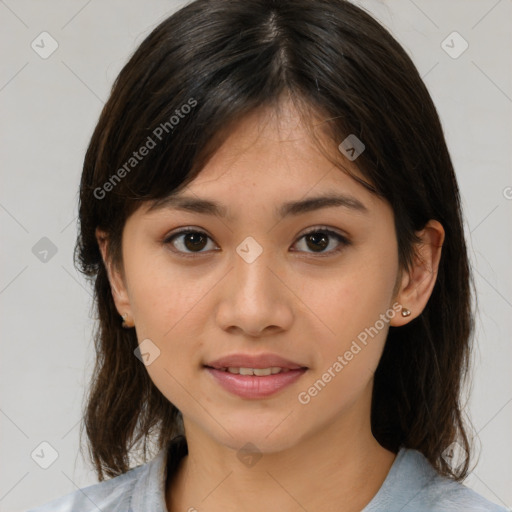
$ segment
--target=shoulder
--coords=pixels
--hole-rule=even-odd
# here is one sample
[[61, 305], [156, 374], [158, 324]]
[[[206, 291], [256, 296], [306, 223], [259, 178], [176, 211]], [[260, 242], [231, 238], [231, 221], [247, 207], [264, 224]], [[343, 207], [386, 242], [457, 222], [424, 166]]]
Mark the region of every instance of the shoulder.
[[[440, 476], [432, 467], [432, 473], [430, 477], [418, 494], [414, 502], [419, 505], [424, 506], [425, 510], [439, 511], [490, 512], [506, 512], [506, 509], [496, 504], [491, 502], [465, 485], [448, 478]], [[421, 463], [426, 464], [431, 467], [426, 458], [417, 451], [415, 457], [423, 459]]]
[[145, 464], [141, 464], [123, 474], [105, 481], [80, 489], [37, 508], [32, 509], [27, 512], [127, 512], [166, 511], [165, 496], [165, 486], [168, 470], [174, 471], [181, 458], [188, 452], [185, 436], [177, 436], [170, 444], [161, 448], [154, 458]]
[[145, 470], [146, 465], [142, 465], [134, 468], [123, 474], [105, 481], [100, 482], [78, 490], [53, 500], [39, 507], [30, 510], [27, 512], [69, 512], [79, 510], [82, 512], [89, 512], [101, 510], [104, 512], [126, 512], [130, 510], [130, 504], [134, 483], [141, 477]]
[[80, 510], [84, 512], [95, 511], [99, 509], [103, 511], [125, 511], [129, 510], [129, 503], [131, 499], [131, 493], [134, 482], [144, 469], [140, 466], [123, 474], [113, 478], [75, 491], [29, 511], [30, 512], [70, 512], [74, 510]]
[[380, 490], [364, 511], [369, 512], [380, 510], [410, 512], [507, 512], [506, 508], [493, 503], [466, 486], [449, 478], [439, 475], [424, 456], [417, 450], [402, 448], [399, 452], [389, 474]]
[[430, 508], [425, 510], [440, 511], [488, 512], [507, 512], [507, 509], [496, 504], [488, 500], [471, 489], [460, 483], [441, 478], [435, 481], [418, 496], [417, 503], [423, 503]]

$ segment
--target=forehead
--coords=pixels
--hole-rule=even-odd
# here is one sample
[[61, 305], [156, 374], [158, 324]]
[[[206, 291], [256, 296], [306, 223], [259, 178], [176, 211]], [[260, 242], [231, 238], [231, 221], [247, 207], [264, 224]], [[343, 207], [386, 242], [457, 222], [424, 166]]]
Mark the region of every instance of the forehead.
[[[284, 105], [278, 112], [268, 109], [254, 112], [233, 125], [228, 136], [196, 177], [185, 189], [155, 203], [153, 208], [181, 206], [190, 206], [190, 209], [227, 217], [229, 212], [225, 205], [249, 200], [253, 203], [280, 203], [280, 207], [273, 212], [278, 217], [305, 211], [310, 207], [322, 204], [321, 195], [325, 205], [340, 205], [359, 213], [365, 213], [374, 202], [375, 196], [349, 175], [350, 173], [364, 179], [355, 163], [348, 160], [339, 152], [333, 142], [327, 140], [320, 130], [321, 120], [311, 119], [309, 126], [305, 126], [301, 117], [294, 108]], [[335, 150], [334, 160], [327, 158], [311, 135], [311, 126], [315, 131], [315, 136], [324, 140], [324, 148], [329, 146]], [[324, 196], [329, 196], [327, 202]]]
[[224, 223], [240, 222], [244, 219], [254, 222], [258, 219], [267, 219], [271, 224], [325, 208], [349, 218], [372, 223], [385, 223], [393, 219], [393, 211], [388, 202], [370, 191], [353, 177], [367, 181], [357, 166], [357, 161], [350, 162], [339, 150], [336, 143], [328, 138], [322, 128], [323, 119], [317, 116], [306, 120], [289, 104], [282, 104], [278, 111], [268, 108], [255, 111], [230, 126], [226, 137], [220, 142], [209, 160], [192, 181], [163, 198], [148, 202], [139, 211], [139, 215], [164, 213], [170, 210], [196, 213], [218, 218]]

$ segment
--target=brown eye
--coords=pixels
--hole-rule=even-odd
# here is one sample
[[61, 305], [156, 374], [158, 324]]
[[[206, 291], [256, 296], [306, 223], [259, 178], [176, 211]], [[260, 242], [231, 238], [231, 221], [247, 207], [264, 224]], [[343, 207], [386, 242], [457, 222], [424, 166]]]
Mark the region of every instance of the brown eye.
[[184, 253], [185, 255], [188, 253], [195, 253], [204, 252], [203, 249], [205, 248], [210, 237], [205, 233], [201, 231], [191, 229], [187, 229], [174, 234], [165, 239], [164, 244], [171, 244], [174, 248], [175, 252]]
[[329, 236], [321, 232], [310, 234], [305, 237], [309, 248], [312, 248], [313, 251], [318, 252], [322, 251], [328, 246], [329, 242]]
[[[302, 236], [299, 240], [305, 239], [305, 246], [313, 252], [311, 253], [327, 254], [331, 254], [339, 252], [346, 246], [350, 245], [350, 241], [345, 237], [338, 233], [328, 229], [315, 228]], [[332, 239], [337, 240], [337, 246], [334, 248], [326, 251], [325, 249], [330, 245]]]
[[206, 244], [206, 237], [201, 233], [188, 233], [184, 235], [183, 242], [187, 249], [194, 251], [203, 249]]
[[[349, 245], [350, 241], [342, 235], [329, 229], [323, 228], [315, 228], [300, 237], [298, 241], [305, 240], [305, 249], [297, 251], [309, 254], [317, 254], [321, 256], [328, 256], [339, 252]], [[205, 250], [211, 237], [204, 232], [196, 229], [188, 228], [170, 235], [164, 240], [164, 244], [171, 245], [171, 250], [185, 257], [193, 257], [200, 254], [209, 252], [209, 250]], [[326, 250], [332, 245], [336, 247]], [[296, 242], [296, 245], [300, 242]]]

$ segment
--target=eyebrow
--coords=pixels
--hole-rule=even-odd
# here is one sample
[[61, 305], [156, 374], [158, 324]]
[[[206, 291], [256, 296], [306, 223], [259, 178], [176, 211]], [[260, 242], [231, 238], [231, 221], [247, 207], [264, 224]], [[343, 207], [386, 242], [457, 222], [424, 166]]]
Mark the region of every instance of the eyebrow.
[[[345, 194], [332, 193], [299, 200], [286, 202], [276, 209], [275, 214], [277, 218], [281, 219], [287, 216], [295, 216], [325, 208], [332, 207], [342, 207], [346, 209], [368, 214], [369, 210], [363, 203], [353, 196]], [[156, 201], [147, 211], [154, 211], [168, 208], [209, 215], [213, 215], [222, 218], [228, 218], [228, 211], [227, 207], [215, 201], [195, 197], [175, 195], [171, 195]]]

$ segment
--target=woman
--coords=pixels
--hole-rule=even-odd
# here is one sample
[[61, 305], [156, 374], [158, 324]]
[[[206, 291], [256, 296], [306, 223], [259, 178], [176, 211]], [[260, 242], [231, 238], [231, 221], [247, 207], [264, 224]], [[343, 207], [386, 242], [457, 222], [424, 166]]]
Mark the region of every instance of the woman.
[[[118, 76], [94, 133], [85, 158], [80, 195], [80, 233], [76, 248], [80, 269], [93, 280], [99, 321], [96, 337], [97, 363], [84, 416], [90, 456], [101, 482], [35, 509], [125, 511], [327, 510], [364, 511], [504, 510], [461, 484], [469, 469], [470, 442], [458, 400], [467, 370], [472, 332], [471, 277], [464, 238], [458, 186], [436, 109], [411, 60], [391, 35], [363, 10], [344, 0], [238, 1], [196, 0], [166, 19], [142, 43]], [[156, 441], [156, 455], [148, 463], [147, 444]], [[133, 456], [142, 455], [142, 463], [131, 469]]]

